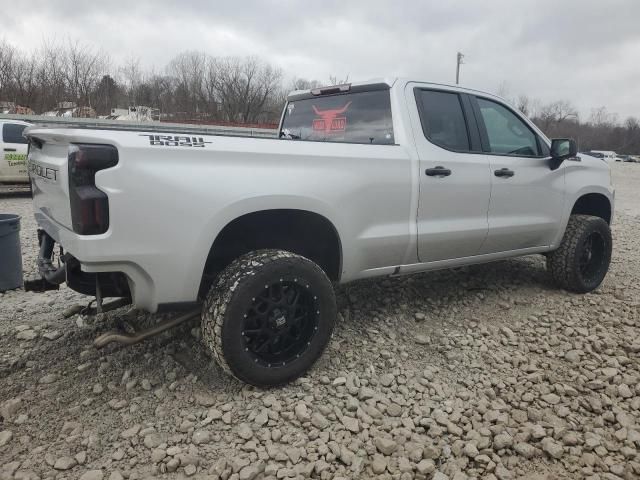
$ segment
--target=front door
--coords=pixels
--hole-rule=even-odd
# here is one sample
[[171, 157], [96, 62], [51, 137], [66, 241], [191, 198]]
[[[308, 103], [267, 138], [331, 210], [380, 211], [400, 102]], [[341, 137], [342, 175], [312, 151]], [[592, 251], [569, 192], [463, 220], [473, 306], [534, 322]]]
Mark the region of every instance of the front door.
[[28, 182], [28, 177], [26, 161], [28, 144], [26, 139], [22, 135], [25, 125], [14, 123], [2, 123], [1, 140], [2, 138], [0, 157], [0, 181], [5, 182]]
[[419, 200], [417, 216], [418, 252], [419, 262], [428, 262], [473, 256], [477, 254], [487, 235], [488, 229], [487, 215], [490, 192], [489, 162], [487, 156], [482, 152], [477, 128], [474, 123], [470, 103], [466, 95], [453, 90], [424, 88], [409, 83], [406, 94], [410, 107], [410, 111], [419, 160]]
[[550, 245], [561, 227], [564, 198], [564, 169], [551, 170], [549, 164], [549, 150], [544, 140], [518, 115], [506, 106], [494, 100], [480, 97], [471, 97], [479, 120], [480, 134], [490, 163], [491, 193], [488, 218], [489, 234], [479, 253], [495, 253]]

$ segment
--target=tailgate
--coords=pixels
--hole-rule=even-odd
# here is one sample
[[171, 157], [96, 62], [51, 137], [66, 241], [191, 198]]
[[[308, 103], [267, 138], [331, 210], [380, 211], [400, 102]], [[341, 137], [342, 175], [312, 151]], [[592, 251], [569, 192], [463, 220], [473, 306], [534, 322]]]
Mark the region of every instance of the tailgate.
[[69, 144], [63, 141], [54, 142], [48, 139], [32, 137], [28, 158], [28, 167], [32, 188], [34, 210], [37, 218], [41, 214], [70, 230], [72, 227], [67, 164]]

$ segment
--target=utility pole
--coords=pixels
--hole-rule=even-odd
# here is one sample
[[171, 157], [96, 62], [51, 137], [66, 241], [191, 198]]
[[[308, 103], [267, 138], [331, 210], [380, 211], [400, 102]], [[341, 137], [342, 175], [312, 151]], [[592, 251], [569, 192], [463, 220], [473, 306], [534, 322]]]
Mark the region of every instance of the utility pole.
[[456, 77], [456, 84], [460, 84], [459, 83], [460, 65], [464, 63], [463, 60], [464, 56], [461, 52], [457, 52], [457, 58]]

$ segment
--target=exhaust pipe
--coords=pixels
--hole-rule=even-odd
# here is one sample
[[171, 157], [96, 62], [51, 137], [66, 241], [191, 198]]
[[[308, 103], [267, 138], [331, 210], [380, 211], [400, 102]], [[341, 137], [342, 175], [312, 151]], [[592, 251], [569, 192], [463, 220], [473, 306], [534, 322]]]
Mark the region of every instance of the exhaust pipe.
[[94, 344], [95, 348], [100, 349], [113, 342], [125, 345], [132, 345], [140, 342], [150, 337], [158, 334], [196, 317], [201, 313], [201, 308], [179, 316], [165, 320], [147, 329], [132, 334], [115, 331], [110, 331], [101, 335], [94, 340]]

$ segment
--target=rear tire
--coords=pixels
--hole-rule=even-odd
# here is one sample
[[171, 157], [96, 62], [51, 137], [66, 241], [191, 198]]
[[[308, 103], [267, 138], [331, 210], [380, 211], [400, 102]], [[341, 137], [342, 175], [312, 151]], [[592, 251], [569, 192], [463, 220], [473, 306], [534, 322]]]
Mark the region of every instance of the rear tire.
[[559, 248], [547, 255], [547, 268], [556, 284], [562, 288], [577, 293], [587, 293], [598, 287], [604, 279], [609, 268], [612, 249], [612, 240], [610, 228], [606, 221], [599, 217], [584, 215], [571, 215], [563, 238]]
[[319, 358], [330, 340], [337, 312], [335, 295], [330, 280], [319, 266], [307, 258], [283, 250], [260, 250], [243, 255], [231, 263], [222, 273], [207, 295], [203, 308], [201, 325], [203, 340], [223, 370], [242, 381], [260, 387], [272, 387], [287, 383], [304, 374]]

